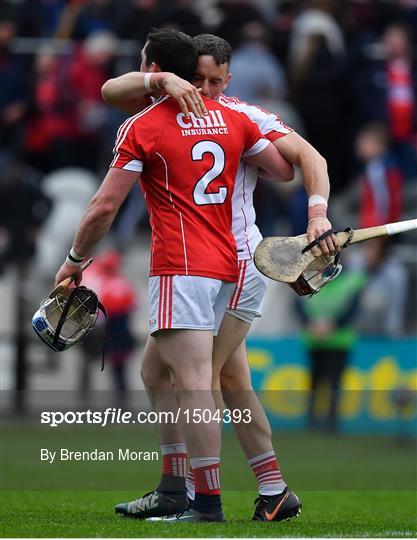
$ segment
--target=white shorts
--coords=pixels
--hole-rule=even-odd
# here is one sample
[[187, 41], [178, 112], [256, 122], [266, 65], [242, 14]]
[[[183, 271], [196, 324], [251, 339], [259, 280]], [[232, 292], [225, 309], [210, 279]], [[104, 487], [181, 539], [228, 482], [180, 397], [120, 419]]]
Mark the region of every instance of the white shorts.
[[150, 321], [150, 334], [162, 329], [182, 329], [211, 330], [216, 336], [236, 284], [211, 278], [196, 276], [176, 275], [172, 276], [150, 276], [148, 294]]
[[239, 261], [239, 279], [236, 285], [227, 308], [226, 312], [250, 324], [252, 324], [255, 317], [261, 317], [261, 304], [265, 294], [267, 285], [267, 278], [257, 270], [257, 269], [252, 259]]

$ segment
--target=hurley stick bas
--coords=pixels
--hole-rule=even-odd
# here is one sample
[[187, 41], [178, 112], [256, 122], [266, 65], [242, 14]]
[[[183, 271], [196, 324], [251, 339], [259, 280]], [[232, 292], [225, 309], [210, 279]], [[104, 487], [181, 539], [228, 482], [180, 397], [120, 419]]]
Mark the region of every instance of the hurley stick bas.
[[[308, 245], [307, 235], [301, 235], [294, 237], [267, 237], [260, 242], [255, 251], [254, 260], [256, 266], [261, 273], [273, 280], [289, 283], [295, 282], [307, 268], [316, 258], [310, 250], [303, 252], [304, 248]], [[405, 221], [372, 227], [335, 233], [340, 245], [342, 246], [348, 243], [356, 243], [379, 237], [389, 236], [412, 230], [417, 229], [417, 219], [414, 219]]]

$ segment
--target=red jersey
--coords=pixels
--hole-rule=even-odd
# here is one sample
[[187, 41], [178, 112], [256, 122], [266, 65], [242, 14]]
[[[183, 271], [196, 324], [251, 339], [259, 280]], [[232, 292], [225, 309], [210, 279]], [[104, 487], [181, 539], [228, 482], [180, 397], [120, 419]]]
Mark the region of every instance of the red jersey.
[[209, 114], [200, 120], [191, 113], [187, 119], [174, 101], [166, 95], [138, 114], [128, 119], [119, 129], [111, 166], [141, 173], [141, 184], [147, 205], [152, 231], [151, 260], [150, 275], [195, 275], [230, 281], [237, 281], [237, 256], [234, 236], [231, 231], [232, 217], [232, 196], [237, 169], [242, 155], [253, 155], [260, 152], [269, 144], [262, 136], [256, 124], [243, 114], [227, 108], [212, 100], [204, 99]]

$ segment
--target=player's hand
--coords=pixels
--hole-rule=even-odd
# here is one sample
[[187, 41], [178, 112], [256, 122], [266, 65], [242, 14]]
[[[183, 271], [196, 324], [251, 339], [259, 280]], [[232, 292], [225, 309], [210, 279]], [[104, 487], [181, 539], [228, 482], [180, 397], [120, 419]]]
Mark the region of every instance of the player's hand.
[[[307, 229], [307, 235], [308, 243], [313, 242], [317, 238], [327, 231], [332, 228], [330, 221], [326, 218], [317, 217], [310, 220]], [[339, 248], [339, 244], [336, 236], [333, 234], [320, 242], [319, 245], [312, 248], [311, 252], [316, 257], [323, 255], [327, 256], [336, 252]]]
[[58, 271], [55, 277], [55, 287], [64, 280], [72, 276], [74, 277], [74, 282], [76, 286], [80, 285], [82, 278], [82, 270], [81, 266], [77, 266], [71, 265], [65, 262]]
[[208, 113], [202, 99], [201, 94], [197, 88], [189, 82], [182, 79], [174, 74], [169, 74], [164, 81], [164, 89], [166, 93], [175, 99], [178, 103], [183, 113], [188, 116], [190, 112], [193, 112], [196, 117], [201, 118]]

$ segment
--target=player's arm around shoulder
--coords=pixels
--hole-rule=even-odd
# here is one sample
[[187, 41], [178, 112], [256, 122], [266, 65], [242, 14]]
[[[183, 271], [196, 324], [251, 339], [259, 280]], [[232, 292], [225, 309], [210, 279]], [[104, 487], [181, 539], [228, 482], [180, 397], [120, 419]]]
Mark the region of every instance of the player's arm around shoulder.
[[149, 98], [145, 89], [144, 82], [144, 73], [138, 72], [130, 72], [118, 77], [107, 80], [101, 88], [102, 97], [107, 104], [112, 106], [127, 114], [131, 115], [141, 111], [149, 105]]
[[197, 117], [201, 117], [207, 113], [205, 106], [200, 93], [194, 85], [172, 73], [168, 72], [147, 73], [137, 72], [130, 72], [116, 78], [110, 79], [101, 88], [103, 100], [110, 105], [128, 114], [134, 114], [141, 111], [149, 105], [151, 97], [157, 98], [164, 94], [167, 94], [177, 101], [183, 113], [187, 116], [191, 110]]
[[260, 169], [260, 175], [267, 178], [278, 179], [285, 181], [293, 180], [294, 176], [294, 168], [280, 154], [273, 144], [263, 136], [257, 124], [250, 119], [243, 111], [231, 111], [233, 119], [238, 125], [244, 141], [244, 150], [241, 158]]
[[[291, 132], [293, 130], [285, 125], [277, 115], [256, 105], [241, 101], [236, 98], [229, 98], [222, 95], [221, 103], [235, 112], [239, 113], [248, 119], [257, 126], [263, 137], [272, 142], [278, 138]], [[258, 175], [268, 180], [289, 181], [293, 180], [295, 174], [293, 165], [281, 155], [274, 154], [269, 150], [270, 155], [260, 156], [269, 164], [267, 170], [258, 166], [259, 157], [254, 159], [250, 157], [245, 160], [254, 164], [259, 168]]]
[[303, 174], [307, 173], [307, 177], [310, 178], [317, 173], [319, 173], [322, 189], [330, 190], [329, 180], [327, 170], [327, 163], [325, 159], [309, 142], [294, 131], [293, 131], [281, 137], [276, 139], [273, 143], [277, 149], [291, 164], [299, 166], [302, 170]]
[[275, 180], [286, 182], [293, 181], [295, 173], [293, 165], [287, 161], [275, 147], [273, 143], [269, 142], [269, 144], [259, 153], [255, 155], [243, 158], [248, 162], [258, 167], [259, 171], [259, 176], [267, 180]]

